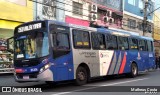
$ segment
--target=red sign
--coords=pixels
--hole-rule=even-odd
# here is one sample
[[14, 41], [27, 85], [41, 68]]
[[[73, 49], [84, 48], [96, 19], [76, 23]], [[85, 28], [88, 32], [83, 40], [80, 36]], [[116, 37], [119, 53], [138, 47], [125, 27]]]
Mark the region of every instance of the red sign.
[[87, 26], [88, 27], [90, 23], [88, 22], [90, 21], [80, 19], [67, 16], [66, 15], [65, 22], [78, 25]]

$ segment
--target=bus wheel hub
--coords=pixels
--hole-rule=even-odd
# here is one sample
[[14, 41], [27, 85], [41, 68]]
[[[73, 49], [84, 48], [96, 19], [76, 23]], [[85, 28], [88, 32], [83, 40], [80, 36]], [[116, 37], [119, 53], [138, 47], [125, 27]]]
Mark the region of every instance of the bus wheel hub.
[[80, 80], [84, 80], [85, 78], [85, 74], [83, 72], [79, 72], [78, 76]]

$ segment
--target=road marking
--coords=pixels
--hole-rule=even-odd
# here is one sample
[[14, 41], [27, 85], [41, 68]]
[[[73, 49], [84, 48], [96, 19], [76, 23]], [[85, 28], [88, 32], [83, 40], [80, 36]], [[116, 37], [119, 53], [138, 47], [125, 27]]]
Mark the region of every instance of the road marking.
[[104, 86], [110, 86], [118, 84], [128, 83], [132, 82], [139, 81], [147, 79], [150, 79], [148, 78], [142, 78], [144, 79], [140, 79], [128, 81], [121, 82], [113, 83], [102, 85], [86, 85], [89, 86], [101, 86], [99, 87]]
[[[88, 88], [80, 89], [67, 92], [63, 92], [54, 94], [51, 95], [61, 95], [70, 93], [75, 92], [86, 90], [92, 89], [101, 87], [104, 86], [113, 86], [114, 85], [127, 83], [139, 81], [148, 79], [150, 78], [142, 78], [144, 79], [139, 79], [128, 81], [121, 82], [113, 83], [102, 85], [100, 85], [97, 87], [97, 84], [96, 87], [92, 87]], [[91, 85], [87, 85], [85, 86], [89, 86]]]

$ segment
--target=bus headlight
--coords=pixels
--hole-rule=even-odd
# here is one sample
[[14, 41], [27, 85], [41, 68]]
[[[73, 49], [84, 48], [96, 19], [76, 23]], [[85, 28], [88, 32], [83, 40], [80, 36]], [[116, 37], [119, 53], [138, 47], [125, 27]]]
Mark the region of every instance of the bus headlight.
[[50, 64], [47, 64], [41, 68], [39, 73], [41, 73], [50, 67]]

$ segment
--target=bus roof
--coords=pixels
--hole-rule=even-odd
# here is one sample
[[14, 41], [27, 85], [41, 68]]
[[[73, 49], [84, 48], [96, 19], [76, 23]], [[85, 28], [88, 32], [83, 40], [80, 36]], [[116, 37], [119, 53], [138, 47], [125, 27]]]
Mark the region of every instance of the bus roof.
[[26, 25], [39, 22], [48, 22], [53, 23], [57, 25], [60, 25], [69, 27], [81, 29], [86, 30], [92, 31], [103, 32], [112, 34], [117, 35], [126, 36], [130, 36], [134, 37], [139, 38], [150, 40], [154, 40], [153, 39], [149, 37], [142, 36], [136, 35], [138, 34], [130, 31], [129, 31], [118, 29], [112, 28], [108, 29], [104, 28], [95, 28], [78, 25], [72, 24], [67, 23], [54, 20], [40, 20], [38, 21], [33, 21], [24, 23], [16, 27], [16, 28]]
[[108, 33], [112, 34], [116, 33], [115, 34], [117, 33], [117, 35], [132, 36], [133, 37], [140, 38], [144, 39], [153, 40], [153, 39], [149, 37], [141, 36], [137, 33], [130, 31], [119, 29], [109, 28], [111, 29], [101, 28], [95, 28], [83, 26], [72, 24], [67, 23], [63, 22], [56, 21], [50, 20], [56, 24], [70, 27], [75, 28], [83, 29], [86, 30], [95, 31]]
[[62, 22], [51, 20], [48, 21], [52, 22], [57, 25], [67, 26], [68, 27], [80, 29], [93, 31], [97, 31], [97, 29], [95, 28], [83, 26], [74, 24], [70, 24], [68, 23]]
[[128, 36], [142, 39], [151, 40], [153, 41], [153, 38], [149, 37], [142, 36], [132, 33], [134, 32], [130, 32], [123, 30], [117, 29], [119, 30], [111, 29], [101, 28], [97, 28], [97, 31], [100, 32], [104, 32], [108, 33], [119, 36], [126, 36], [130, 37]]

